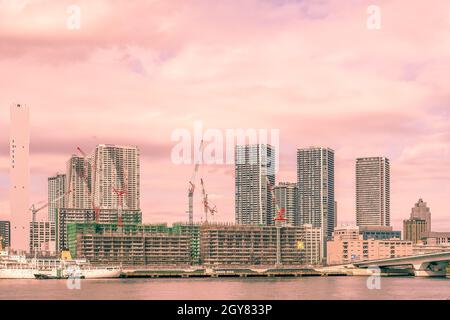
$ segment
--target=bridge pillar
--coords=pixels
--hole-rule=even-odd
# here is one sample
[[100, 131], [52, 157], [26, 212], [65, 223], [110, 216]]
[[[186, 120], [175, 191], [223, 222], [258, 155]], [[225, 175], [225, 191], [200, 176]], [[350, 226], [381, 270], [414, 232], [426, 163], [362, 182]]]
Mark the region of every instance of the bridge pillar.
[[446, 268], [448, 264], [449, 263], [445, 261], [443, 262], [426, 262], [419, 264], [413, 264], [414, 271], [414, 275], [418, 277], [445, 277], [446, 275]]

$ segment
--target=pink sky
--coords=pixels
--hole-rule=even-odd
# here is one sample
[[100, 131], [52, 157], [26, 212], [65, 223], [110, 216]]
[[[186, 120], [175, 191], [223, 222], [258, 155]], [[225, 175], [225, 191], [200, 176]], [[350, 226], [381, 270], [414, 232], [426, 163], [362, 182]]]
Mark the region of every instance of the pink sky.
[[[0, 0], [0, 217], [7, 217], [8, 194], [9, 107], [12, 102], [26, 103], [31, 109], [32, 126], [31, 149], [32, 202], [45, 200], [47, 196], [47, 177], [65, 168], [65, 162], [78, 145], [89, 152], [98, 143], [135, 144], [141, 148], [141, 201], [145, 222], [186, 220], [188, 180], [193, 166], [171, 164], [171, 132], [178, 128], [192, 129], [194, 120], [202, 121], [205, 128], [280, 128], [281, 163], [277, 181], [296, 181], [295, 148], [317, 145], [334, 148], [336, 155], [336, 194], [339, 223], [355, 223], [355, 158], [363, 156], [385, 156], [391, 159], [391, 215], [394, 226], [399, 228], [418, 198], [422, 197], [431, 206], [434, 230], [440, 231], [450, 230], [450, 2], [446, 0], [412, 1], [314, 0], [164, 1], [69, 1], [57, 0], [16, 1]], [[234, 189], [233, 166], [210, 166], [201, 168], [209, 192], [220, 210], [217, 220], [234, 221]], [[66, 29], [66, 7], [77, 3], [81, 9], [81, 30]], [[381, 7], [381, 30], [367, 30], [367, 6], [375, 3]], [[200, 195], [196, 194], [196, 207], [200, 210]]]

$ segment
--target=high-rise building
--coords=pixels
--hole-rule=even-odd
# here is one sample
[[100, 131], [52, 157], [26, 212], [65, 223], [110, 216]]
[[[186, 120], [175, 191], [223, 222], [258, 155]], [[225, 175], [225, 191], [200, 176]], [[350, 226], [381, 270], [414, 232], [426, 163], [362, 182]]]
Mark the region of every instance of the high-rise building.
[[1, 242], [0, 246], [3, 248], [8, 247], [10, 247], [10, 222], [8, 221], [0, 221], [0, 234]]
[[10, 118], [11, 122], [10, 129], [10, 195], [11, 229], [11, 245], [13, 249], [26, 251], [28, 249], [29, 239], [29, 223], [31, 215], [29, 211], [29, 152], [30, 134], [29, 123], [30, 115], [28, 106], [20, 104], [13, 104], [10, 109]]
[[410, 218], [413, 219], [421, 219], [426, 221], [426, 230], [427, 232], [431, 232], [431, 215], [430, 208], [427, 207], [427, 203], [422, 200], [423, 199], [419, 199], [418, 201], [412, 209], [411, 212]]
[[276, 200], [279, 208], [285, 208], [285, 218], [287, 218], [287, 224], [294, 226], [299, 226], [300, 224], [298, 204], [298, 189], [296, 183], [281, 182], [274, 188]]
[[66, 166], [65, 191], [67, 194], [64, 201], [67, 208], [87, 209], [92, 207], [89, 195], [89, 191], [91, 188], [91, 170], [87, 160], [76, 155], [72, 155], [70, 159], [67, 162]]
[[336, 212], [335, 211], [334, 188], [334, 152], [331, 148], [313, 147], [312, 147], [297, 150], [297, 182], [299, 198], [299, 208], [300, 224], [310, 224], [316, 228], [321, 228], [323, 239], [322, 244], [323, 248], [322, 252], [324, 257], [326, 257], [326, 240], [331, 237], [334, 229]]
[[356, 220], [358, 226], [390, 226], [390, 166], [389, 159], [382, 157], [369, 157], [367, 158], [358, 158], [356, 161]]
[[267, 180], [268, 179], [271, 186], [275, 186], [275, 149], [271, 145], [261, 144], [254, 145], [237, 145], [235, 149], [235, 219], [237, 224], [270, 225], [274, 225], [274, 205], [271, 192]]
[[94, 200], [95, 204], [103, 209], [118, 209], [120, 201], [119, 196], [114, 191], [114, 189], [118, 190], [125, 191], [122, 201], [123, 210], [140, 210], [140, 156], [139, 149], [135, 146], [129, 146], [107, 145], [102, 144], [97, 146], [90, 156], [90, 160], [93, 164], [92, 185]]
[[413, 243], [417, 243], [421, 240], [422, 236], [426, 231], [427, 233], [427, 224], [426, 220], [421, 219], [417, 218], [412, 218], [403, 221], [403, 228], [404, 240], [412, 241]]
[[48, 221], [55, 221], [56, 209], [60, 208], [64, 208], [66, 207], [64, 195], [66, 191], [66, 174], [56, 174], [56, 175], [48, 178]]

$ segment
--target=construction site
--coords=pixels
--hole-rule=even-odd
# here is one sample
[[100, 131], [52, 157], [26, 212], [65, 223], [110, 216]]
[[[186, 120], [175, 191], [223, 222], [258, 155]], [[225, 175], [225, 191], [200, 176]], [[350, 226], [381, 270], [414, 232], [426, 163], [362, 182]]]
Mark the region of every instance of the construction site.
[[[284, 214], [286, 208], [280, 208], [274, 190], [274, 182], [266, 176], [260, 179], [265, 179], [272, 203], [270, 207], [277, 212], [270, 225], [222, 223], [213, 223], [211, 218], [216, 216], [218, 212], [217, 207], [209, 200], [204, 177], [198, 178], [202, 207], [202, 211], [194, 223], [194, 195], [197, 189], [197, 181], [201, 160], [197, 159], [188, 185], [187, 196], [188, 200], [187, 221], [169, 226], [165, 223], [155, 224], [143, 224], [141, 211], [139, 207], [139, 152], [136, 147], [109, 145], [98, 145], [89, 156], [78, 146], [78, 155], [72, 155], [67, 164], [67, 174], [49, 178], [49, 201], [42, 206], [33, 205], [31, 209], [33, 216], [32, 228], [36, 227], [36, 213], [49, 206], [49, 219], [54, 220], [48, 225], [55, 228], [56, 251], [69, 250], [73, 258], [88, 260], [91, 264], [120, 265], [138, 268], [149, 266], [172, 269], [176, 266], [197, 266], [201, 265], [214, 267], [257, 266], [280, 266], [320, 265], [322, 231], [309, 225], [295, 226], [288, 224]], [[39, 237], [33, 232], [32, 250], [38, 250], [41, 246]], [[202, 154], [204, 144], [201, 140], [198, 151]]]

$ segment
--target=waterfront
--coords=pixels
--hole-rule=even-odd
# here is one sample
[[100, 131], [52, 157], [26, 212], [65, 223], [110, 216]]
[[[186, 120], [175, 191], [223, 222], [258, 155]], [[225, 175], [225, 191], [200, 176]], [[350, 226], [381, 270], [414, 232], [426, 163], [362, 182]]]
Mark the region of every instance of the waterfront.
[[67, 280], [0, 280], [0, 299], [42, 299], [46, 300], [61, 299], [114, 299], [118, 300], [127, 299], [147, 299], [151, 300], [174, 299], [192, 299], [196, 300], [223, 299], [227, 300], [258, 299], [365, 299], [377, 300], [382, 299], [450, 299], [450, 278], [381, 277], [381, 288], [369, 290], [366, 284], [368, 277], [315, 277], [313, 278], [287, 278], [209, 279], [124, 279], [100, 280], [81, 280], [81, 289], [67, 289]]

